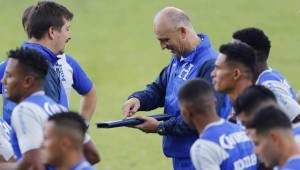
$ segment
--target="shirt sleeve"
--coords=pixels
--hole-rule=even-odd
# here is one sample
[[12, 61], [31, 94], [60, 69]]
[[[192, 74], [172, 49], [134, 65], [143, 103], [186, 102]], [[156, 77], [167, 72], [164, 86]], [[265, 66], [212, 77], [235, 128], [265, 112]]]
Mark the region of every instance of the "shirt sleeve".
[[287, 115], [290, 119], [291, 121], [295, 119], [298, 114], [299, 116], [300, 112], [300, 105], [290, 96], [288, 87], [287, 87], [282, 83], [278, 81], [274, 81], [272, 80], [270, 81], [266, 81], [261, 84], [273, 92], [276, 98], [277, 102], [280, 107]]
[[14, 154], [14, 152], [10, 142], [9, 141], [9, 134], [8, 134], [11, 129], [10, 129], [9, 125], [8, 125], [0, 120], [0, 154], [7, 162]]
[[11, 145], [9, 141], [3, 138], [1, 138], [0, 141], [0, 154], [7, 162], [14, 154], [14, 152]]
[[220, 166], [223, 161], [229, 157], [228, 153], [226, 151], [216, 144], [212, 142], [200, 139], [198, 139], [192, 146], [190, 152], [192, 161], [194, 165], [197, 170], [220, 170]]
[[80, 95], [84, 95], [88, 93], [91, 89], [93, 85], [93, 83], [91, 80], [78, 63], [78, 62], [74, 60], [71, 56], [67, 55], [66, 54], [66, 59], [68, 63], [69, 63], [73, 70], [73, 87]]
[[40, 108], [34, 104], [30, 103], [20, 103], [14, 110], [12, 114], [12, 126], [15, 132], [17, 137], [20, 150], [22, 154], [30, 150], [40, 148], [41, 144], [43, 140], [43, 122], [41, 117], [40, 116], [44, 111]]
[[182, 116], [183, 115], [179, 115], [179, 116], [171, 118], [168, 120], [161, 123], [165, 130], [165, 134], [167, 135], [174, 136], [186, 136], [194, 134], [198, 134], [197, 133], [196, 129], [192, 129], [184, 120]]

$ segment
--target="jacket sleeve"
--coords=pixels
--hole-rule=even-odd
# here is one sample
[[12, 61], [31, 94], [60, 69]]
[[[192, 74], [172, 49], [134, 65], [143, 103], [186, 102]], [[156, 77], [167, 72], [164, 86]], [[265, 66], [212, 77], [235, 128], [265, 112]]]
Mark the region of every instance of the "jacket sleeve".
[[150, 84], [148, 84], [146, 88], [142, 91], [139, 91], [135, 92], [127, 98], [129, 99], [134, 97], [139, 99], [141, 104], [139, 111], [149, 111], [155, 109], [164, 105], [164, 100], [166, 92], [167, 79], [168, 71], [169, 66], [166, 66], [160, 73], [156, 80]]
[[[182, 136], [194, 134], [197, 134], [196, 130], [190, 127], [189, 126], [188, 124], [184, 122], [182, 115], [179, 116], [175, 118], [172, 118], [166, 121], [161, 123], [161, 126], [163, 126], [165, 130], [164, 134], [174, 136]], [[197, 78], [201, 78], [207, 80], [212, 86], [212, 81], [211, 72], [212, 72], [214, 68], [214, 64], [215, 60], [213, 59], [205, 62], [199, 70]], [[217, 110], [221, 117], [223, 117], [222, 114], [229, 114], [229, 109], [226, 107], [231, 107], [227, 105], [229, 101], [226, 95], [221, 93], [215, 92], [214, 92], [217, 99]], [[226, 104], [224, 107], [224, 103]], [[227, 113], [222, 113], [225, 112]]]

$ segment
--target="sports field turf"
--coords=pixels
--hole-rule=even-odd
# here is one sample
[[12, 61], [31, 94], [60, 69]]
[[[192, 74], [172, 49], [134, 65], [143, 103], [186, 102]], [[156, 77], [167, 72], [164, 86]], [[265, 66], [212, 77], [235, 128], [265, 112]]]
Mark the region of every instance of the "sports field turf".
[[[279, 70], [286, 76], [295, 89], [299, 89], [300, 61], [300, 0], [231, 0], [225, 1], [215, 0], [83, 0], [58, 1], [67, 6], [75, 15], [72, 25], [72, 39], [67, 46], [66, 52], [74, 57], [91, 77], [96, 85], [98, 93], [98, 101], [97, 110], [92, 120], [89, 131], [97, 145], [102, 156], [102, 161], [97, 167], [103, 170], [158, 170], [171, 169], [171, 161], [163, 156], [161, 149], [161, 138], [157, 135], [147, 135], [134, 129], [123, 128], [111, 129], [95, 129], [94, 122], [121, 119], [121, 106], [131, 92], [142, 88], [156, 77], [162, 67], [166, 65], [170, 59], [168, 51], [161, 51], [158, 42], [154, 36], [152, 28], [152, 19], [156, 12], [166, 6], [175, 6], [183, 9], [188, 13], [196, 30], [208, 34], [216, 49], [222, 43], [231, 41], [231, 33], [238, 29], [251, 26], [262, 28], [272, 41], [272, 46], [270, 58], [270, 65]], [[7, 50], [19, 46], [26, 37], [21, 25], [21, 15], [24, 9], [37, 1], [21, 0], [0, 0], [0, 51], [1, 59], [5, 59]], [[79, 97], [73, 92], [70, 106], [75, 110], [79, 108]], [[150, 113], [159, 113], [163, 110], [157, 110]]]

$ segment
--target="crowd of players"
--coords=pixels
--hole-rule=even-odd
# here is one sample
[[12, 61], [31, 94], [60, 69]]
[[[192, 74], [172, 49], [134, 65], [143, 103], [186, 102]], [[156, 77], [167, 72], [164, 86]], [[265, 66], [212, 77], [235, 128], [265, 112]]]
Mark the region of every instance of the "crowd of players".
[[[219, 53], [214, 50], [207, 35], [202, 33], [197, 34], [189, 18], [184, 11], [174, 7], [165, 7], [154, 16], [154, 32], [162, 48], [170, 50], [172, 54], [171, 61], [160, 73], [156, 80], [148, 85], [144, 90], [135, 92], [129, 96], [122, 109], [124, 118], [132, 117], [137, 111], [148, 111], [164, 106], [164, 112], [173, 116], [168, 121], [160, 122], [150, 117], [136, 116], [144, 122], [134, 127], [147, 133], [157, 133], [163, 136], [163, 153], [173, 160], [173, 170], [228, 170], [283, 169], [296, 170], [300, 168], [300, 107], [296, 100], [296, 94], [285, 78], [277, 71], [269, 67], [267, 62], [271, 46], [271, 42], [265, 33], [257, 28], [245, 28], [234, 32], [232, 36], [233, 40], [220, 46]], [[89, 122], [95, 110], [96, 104], [96, 90], [93, 83], [75, 60], [69, 55], [64, 52], [65, 44], [71, 39], [70, 28], [73, 15], [67, 8], [55, 2], [49, 1], [42, 1], [25, 9], [22, 18], [22, 25], [29, 39], [19, 47], [9, 51], [7, 59], [0, 64], [1, 89], [3, 100], [3, 119], [0, 119], [0, 170], [24, 170], [28, 169], [39, 170], [45, 169], [72, 170], [86, 170], [93, 169], [92, 165], [100, 161], [99, 153], [92, 140], [87, 133]], [[80, 112], [76, 113], [68, 110], [69, 96], [72, 87], [81, 95]]]

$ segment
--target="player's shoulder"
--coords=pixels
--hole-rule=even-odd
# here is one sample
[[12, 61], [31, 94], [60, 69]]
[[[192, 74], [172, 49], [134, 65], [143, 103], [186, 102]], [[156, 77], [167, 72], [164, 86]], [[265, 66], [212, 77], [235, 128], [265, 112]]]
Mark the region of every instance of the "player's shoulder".
[[36, 110], [40, 109], [40, 107], [37, 103], [29, 101], [24, 101], [22, 102], [17, 105], [16, 106], [13, 111], [12, 116], [25, 113], [32, 113]]
[[258, 80], [259, 83], [262, 83], [266, 81], [283, 81], [281, 80], [286, 79], [282, 76], [283, 75], [276, 70], [274, 69], [269, 68], [271, 69], [268, 69], [264, 71], [259, 75]]
[[39, 117], [43, 116], [44, 111], [40, 106], [35, 103], [26, 101], [19, 103], [14, 109], [12, 113], [11, 122], [12, 120], [12, 126], [16, 123], [25, 121], [29, 118], [34, 119], [39, 119]]

